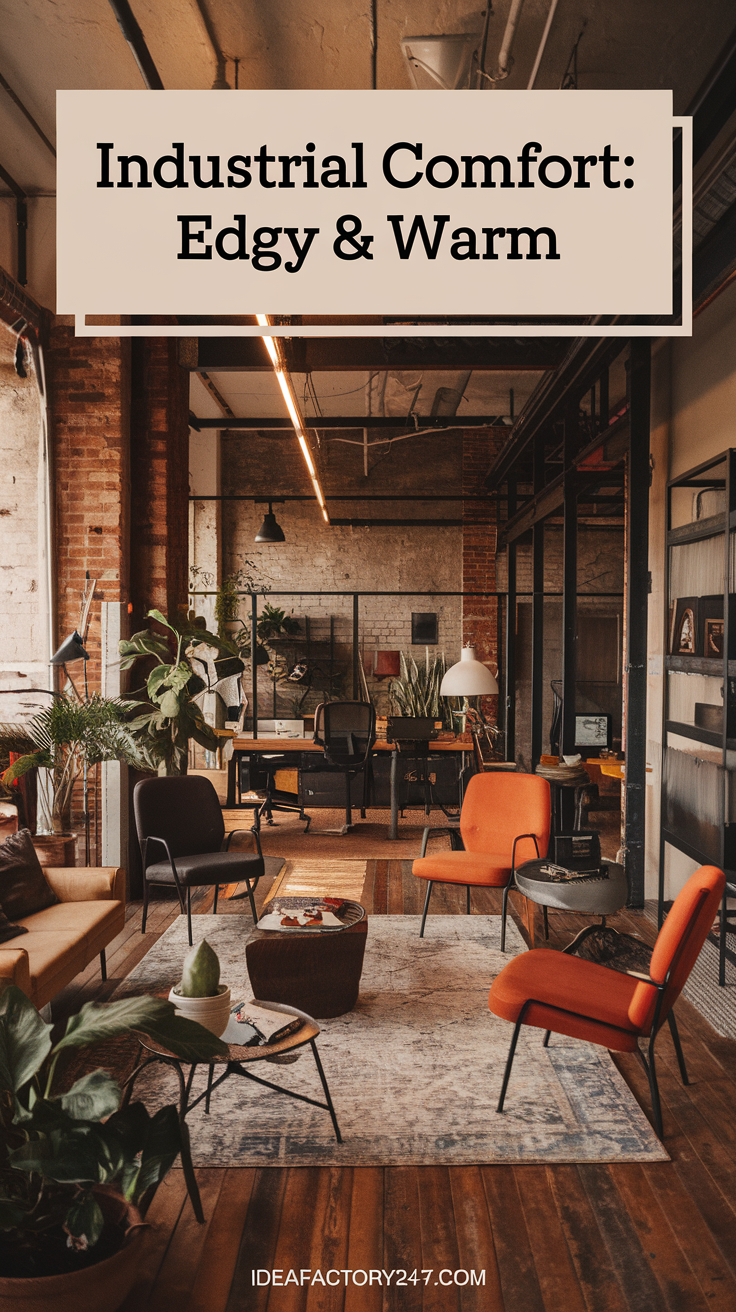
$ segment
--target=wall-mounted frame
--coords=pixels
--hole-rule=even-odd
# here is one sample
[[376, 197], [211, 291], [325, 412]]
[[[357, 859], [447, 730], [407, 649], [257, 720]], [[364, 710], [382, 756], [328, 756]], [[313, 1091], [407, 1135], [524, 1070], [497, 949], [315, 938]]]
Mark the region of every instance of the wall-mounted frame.
[[434, 612], [413, 612], [411, 616], [411, 639], [412, 645], [433, 645], [438, 643], [438, 614]]

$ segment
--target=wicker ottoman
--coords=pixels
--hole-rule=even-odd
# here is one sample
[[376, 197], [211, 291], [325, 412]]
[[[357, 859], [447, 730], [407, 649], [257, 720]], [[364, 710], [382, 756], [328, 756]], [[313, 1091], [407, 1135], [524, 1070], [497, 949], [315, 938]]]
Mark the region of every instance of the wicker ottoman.
[[338, 932], [322, 933], [292, 931], [287, 933], [253, 930], [246, 943], [246, 964], [254, 997], [262, 1001], [270, 1001], [293, 1006], [318, 1019], [335, 1017], [350, 1011], [357, 1001], [367, 936], [368, 918], [364, 918]]

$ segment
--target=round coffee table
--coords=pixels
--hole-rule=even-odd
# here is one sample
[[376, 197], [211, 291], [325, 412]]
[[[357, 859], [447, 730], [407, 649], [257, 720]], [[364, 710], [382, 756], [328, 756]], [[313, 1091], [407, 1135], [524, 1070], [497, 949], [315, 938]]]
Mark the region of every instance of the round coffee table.
[[[626, 904], [628, 896], [628, 883], [624, 866], [609, 860], [601, 860], [602, 874], [594, 876], [557, 882], [544, 868], [552, 864], [548, 859], [527, 861], [515, 871], [514, 886], [530, 901], [542, 906], [545, 912], [545, 937], [548, 937], [546, 914], [548, 908], [591, 915], [600, 915], [604, 927], [606, 916], [622, 909]], [[587, 926], [577, 937], [576, 944], [599, 926]]]

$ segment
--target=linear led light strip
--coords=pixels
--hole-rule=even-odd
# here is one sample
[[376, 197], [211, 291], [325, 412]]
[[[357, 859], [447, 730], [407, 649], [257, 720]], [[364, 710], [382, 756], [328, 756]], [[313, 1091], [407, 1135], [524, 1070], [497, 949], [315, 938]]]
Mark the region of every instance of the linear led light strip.
[[[305, 435], [304, 424], [288, 371], [283, 368], [275, 339], [269, 335], [262, 338], [271, 359], [276, 377], [294, 428], [325, 523], [330, 524], [329, 516], [325, 503], [323, 494]], [[260, 327], [271, 327], [269, 315], [259, 314], [255, 316]]]

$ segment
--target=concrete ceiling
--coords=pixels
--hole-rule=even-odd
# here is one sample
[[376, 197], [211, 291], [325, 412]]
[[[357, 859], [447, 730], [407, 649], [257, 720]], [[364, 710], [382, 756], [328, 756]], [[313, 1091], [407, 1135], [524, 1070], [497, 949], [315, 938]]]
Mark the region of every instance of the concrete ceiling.
[[[366, 88], [372, 85], [371, 4], [362, 0], [282, 0], [268, 4], [254, 0], [133, 0], [132, 7], [166, 88], [210, 88], [219, 70], [214, 45], [226, 58], [225, 70], [229, 85], [253, 88]], [[578, 36], [577, 85], [582, 88], [672, 88], [676, 114], [685, 111], [728, 38], [736, 20], [733, 0], [616, 0], [559, 0], [535, 86], [554, 89], [562, 84]], [[3, 34], [0, 72], [53, 143], [54, 139], [54, 98], [56, 89], [93, 88], [141, 89], [143, 81], [107, 0], [0, 0], [0, 30]], [[402, 36], [481, 31], [484, 5], [463, 0], [376, 0], [376, 71], [378, 88], [405, 88], [411, 85], [401, 46]], [[0, 89], [0, 163], [29, 194], [54, 191], [54, 159], [8, 94]], [[526, 88], [541, 38], [549, 5], [548, 0], [526, 0], [513, 50], [514, 63], [509, 78], [497, 84], [500, 90]], [[494, 70], [511, 0], [496, 0], [490, 24], [486, 68]], [[208, 16], [214, 46], [205, 26], [203, 11]]]

